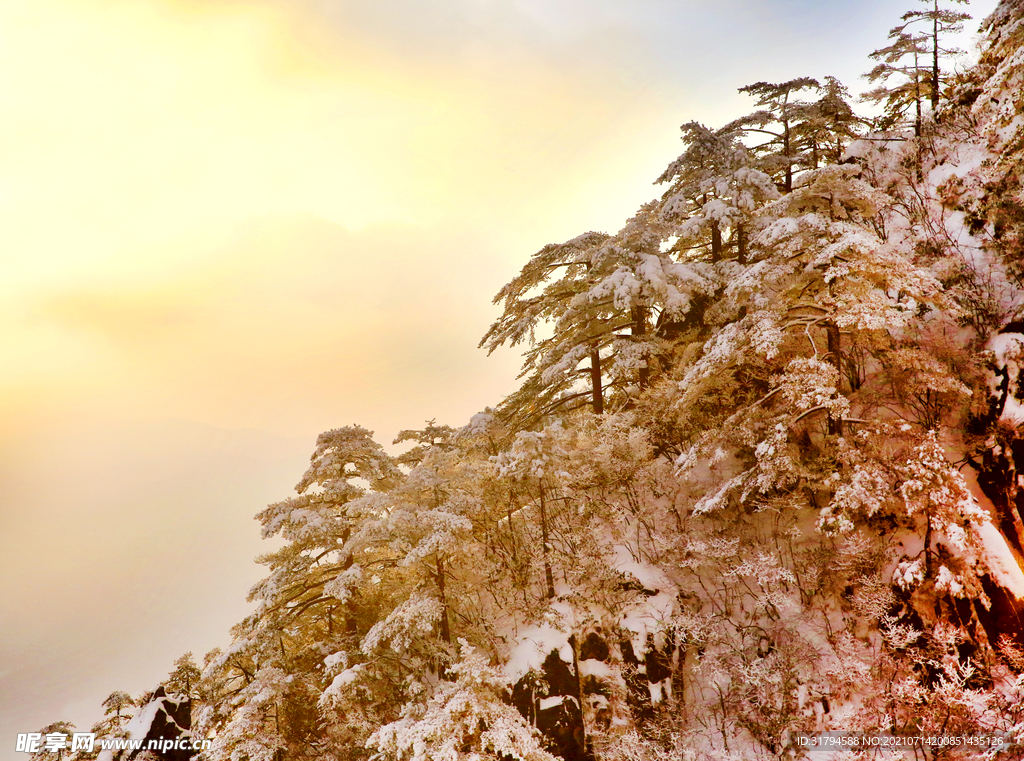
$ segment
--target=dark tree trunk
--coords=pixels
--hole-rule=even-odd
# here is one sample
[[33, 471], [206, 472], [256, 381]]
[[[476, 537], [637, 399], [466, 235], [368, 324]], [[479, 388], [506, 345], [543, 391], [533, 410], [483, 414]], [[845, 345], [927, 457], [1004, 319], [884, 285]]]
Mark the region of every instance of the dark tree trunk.
[[592, 388], [592, 407], [594, 414], [602, 414], [604, 410], [603, 402], [602, 373], [599, 350], [595, 346], [590, 353], [590, 372]]
[[[638, 341], [643, 339], [646, 335], [647, 331], [647, 309], [643, 306], [634, 306], [632, 309], [632, 317], [633, 321], [632, 334], [633, 338]], [[650, 373], [650, 369], [645, 360], [644, 366], [640, 368], [638, 375], [638, 383], [641, 388], [646, 388], [649, 383]]]
[[[355, 615], [355, 608], [354, 601], [349, 597], [345, 604], [345, 631], [349, 634], [356, 634], [358, 630], [357, 621]], [[348, 554], [342, 564], [343, 570], [348, 570], [354, 563], [353, 556]], [[343, 530], [342, 537], [343, 544], [347, 543], [351, 535], [351, 529], [347, 527]]]
[[[834, 322], [829, 321], [826, 325], [828, 358], [839, 373], [840, 385], [843, 377], [843, 359], [841, 347], [841, 338], [838, 327]], [[828, 421], [828, 430], [830, 434], [843, 436], [843, 422], [841, 417], [835, 417], [829, 412]], [[841, 392], [841, 387], [836, 390]]]
[[937, 107], [939, 96], [939, 62], [938, 25], [939, 23], [938, 14], [937, 0], [933, 0], [933, 49], [932, 76], [933, 86], [931, 96], [931, 105], [934, 112]]
[[442, 607], [442, 611], [440, 625], [440, 631], [442, 639], [449, 644], [451, 643], [451, 637], [449, 625], [449, 618], [448, 605], [446, 597], [445, 573], [442, 560], [439, 555], [435, 557], [436, 578]]
[[553, 575], [549, 555], [549, 535], [546, 508], [546, 501], [543, 483], [539, 484], [541, 528], [542, 534], [542, 550], [544, 561], [544, 565], [547, 597], [552, 600], [555, 596], [555, 592], [553, 582]]
[[792, 192], [792, 183], [793, 173], [792, 169], [791, 142], [790, 130], [788, 120], [783, 120], [783, 153], [786, 160], [785, 177], [784, 188], [787, 193]]
[[922, 98], [920, 90], [920, 72], [918, 55], [916, 51], [914, 54], [915, 70], [915, 101], [916, 109], [915, 132], [915, 137], [921, 137], [922, 121], [922, 109], [921, 102]]

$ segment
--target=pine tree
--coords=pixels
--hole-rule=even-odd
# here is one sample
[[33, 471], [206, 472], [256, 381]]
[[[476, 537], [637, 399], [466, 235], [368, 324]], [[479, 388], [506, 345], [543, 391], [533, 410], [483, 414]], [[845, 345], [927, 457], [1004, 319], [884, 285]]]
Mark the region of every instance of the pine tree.
[[350, 542], [366, 525], [380, 519], [367, 486], [386, 490], [401, 480], [401, 473], [370, 432], [356, 425], [321, 433], [308, 470], [296, 487], [299, 496], [271, 505], [258, 515], [265, 537], [280, 535], [288, 544], [260, 559], [271, 569], [269, 577], [254, 587], [249, 598], [259, 603], [255, 612], [235, 628], [233, 646], [210, 661], [200, 687], [210, 698], [199, 716], [201, 729], [218, 733], [212, 758], [225, 759], [241, 756], [268, 761], [279, 761], [280, 753], [296, 759], [319, 753], [332, 746], [321, 731], [318, 702], [325, 687], [322, 658], [333, 648], [353, 650], [373, 619], [372, 599], [364, 611], [355, 600], [363, 576]]
[[[615, 313], [608, 309], [576, 310], [574, 304], [594, 282], [591, 273], [593, 251], [609, 239], [606, 234], [589, 232], [562, 244], [548, 245], [535, 254], [519, 274], [495, 296], [494, 303], [504, 302], [504, 313], [490, 328], [480, 342], [490, 353], [506, 343], [513, 347], [527, 340], [532, 345], [526, 356], [520, 378], [530, 373], [528, 399], [510, 398], [506, 407], [519, 412], [524, 421], [549, 413], [588, 395], [593, 411], [598, 414], [604, 411], [605, 379], [602, 373], [602, 350], [607, 355], [608, 338], [616, 331]], [[589, 392], [575, 391], [577, 376], [571, 373], [545, 377], [545, 370], [567, 356], [588, 361]], [[537, 330], [546, 323], [556, 323], [558, 338], [538, 339]]]
[[[362, 516], [358, 508], [348, 506], [366, 492], [358, 480], [384, 489], [401, 478], [393, 461], [372, 438], [372, 434], [359, 426], [331, 430], [319, 436], [310, 468], [296, 487], [299, 496], [271, 505], [259, 515], [265, 539], [278, 533], [290, 544], [260, 560], [271, 568], [271, 576], [250, 593], [268, 611], [297, 613], [315, 609], [326, 611], [331, 622], [339, 599], [327, 590], [353, 565], [353, 555], [345, 546]], [[350, 615], [346, 615], [346, 626], [351, 629], [353, 625]]]
[[[873, 52], [870, 56], [879, 63], [864, 76], [871, 82], [886, 81], [894, 75], [902, 76], [905, 80], [893, 86], [880, 85], [862, 96], [864, 100], [883, 104], [885, 116], [877, 122], [883, 130], [890, 129], [901, 121], [908, 110], [913, 106], [915, 115], [914, 122], [915, 136], [920, 137], [922, 128], [922, 102], [931, 88], [927, 70], [921, 63], [927, 51], [925, 44], [926, 38], [922, 35], [915, 36], [895, 29], [890, 32], [891, 45]], [[910, 59], [905, 64], [903, 59]]]
[[105, 710], [105, 715], [110, 717], [111, 726], [120, 729], [132, 716], [129, 709], [138, 705], [131, 697], [128, 693], [121, 691], [115, 691], [108, 696], [102, 703]]
[[[952, 32], [962, 31], [963, 22], [971, 18], [970, 14], [952, 10], [939, 8], [939, 0], [918, 0], [923, 4], [931, 7], [926, 10], [908, 11], [902, 17], [904, 24], [895, 28], [898, 34], [903, 32], [908, 26], [921, 22], [925, 28], [925, 35], [931, 56], [931, 78], [929, 92], [932, 110], [936, 110], [939, 102], [942, 81], [940, 65], [940, 57], [955, 55], [963, 52], [954, 48], [946, 48], [942, 46], [942, 37]], [[970, 0], [947, 0], [952, 3], [962, 5], [967, 4]]]
[[175, 661], [174, 668], [169, 675], [167, 680], [164, 684], [168, 694], [177, 695], [188, 698], [198, 697], [196, 688], [202, 673], [195, 663], [192, 653], [187, 652]]
[[800, 165], [808, 166], [811, 162], [803, 154], [798, 127], [810, 117], [814, 110], [814, 104], [797, 99], [797, 94], [806, 89], [820, 89], [820, 84], [815, 78], [803, 77], [780, 83], [759, 82], [739, 88], [739, 92], [748, 94], [756, 98], [759, 110], [726, 125], [723, 130], [727, 132], [768, 136], [753, 149], [759, 155], [762, 168], [773, 176], [780, 176], [779, 189], [784, 192], [792, 192], [794, 171]]
[[[926, 97], [930, 102], [932, 112], [936, 112], [942, 90], [942, 76], [940, 62], [943, 58], [961, 53], [959, 49], [943, 47], [942, 39], [950, 33], [960, 31], [965, 20], [971, 18], [969, 14], [939, 7], [939, 0], [920, 0], [923, 4], [932, 6], [926, 10], [909, 11], [902, 15], [903, 23], [890, 30], [888, 37], [891, 42], [888, 46], [875, 51], [870, 56], [879, 63], [864, 76], [871, 82], [885, 82], [896, 74], [903, 79], [893, 87], [883, 84], [863, 95], [863, 99], [885, 104], [885, 116], [879, 124], [884, 130], [894, 126], [913, 105], [915, 113], [915, 135], [920, 137], [922, 124], [922, 102]], [[970, 0], [949, 0], [953, 3], [965, 4]]]
[[395, 458], [395, 462], [402, 465], [415, 466], [421, 462], [432, 447], [444, 446], [456, 431], [447, 425], [437, 425], [434, 419], [427, 421], [425, 429], [419, 430], [408, 429], [400, 432], [392, 442], [397, 445], [409, 441], [416, 442], [414, 446], [399, 456]]
[[[647, 385], [654, 359], [660, 353], [660, 338], [653, 329], [659, 320], [680, 319], [689, 311], [695, 299], [713, 290], [710, 270], [698, 263], [679, 263], [661, 245], [670, 234], [666, 223], [660, 221], [656, 204], [645, 205], [615, 236], [589, 232], [564, 244], [545, 247], [533, 257], [522, 273], [498, 293], [494, 301], [504, 301], [504, 312], [480, 342], [491, 351], [501, 345], [530, 341], [521, 377], [530, 373], [526, 383], [501, 406], [516, 428], [528, 427], [545, 416], [573, 409], [577, 400], [588, 398], [595, 413], [605, 412], [609, 388], [618, 391], [620, 400], [627, 399], [631, 389]], [[550, 326], [551, 338], [537, 337], [541, 325]], [[579, 389], [579, 377], [586, 376], [588, 389]]]
[[67, 745], [55, 745], [52, 751], [46, 748], [46, 744], [49, 735], [59, 740], [69, 736], [74, 732], [74, 725], [66, 721], [60, 721], [49, 724], [38, 731], [42, 736], [42, 745], [39, 751], [31, 754], [32, 761], [61, 761], [70, 755]]
[[839, 163], [843, 160], [846, 147], [853, 141], [860, 138], [864, 122], [855, 112], [849, 101], [849, 90], [835, 77], [826, 76], [818, 89], [821, 96], [805, 110], [803, 119], [796, 127], [796, 143], [806, 158], [808, 168], [815, 169], [822, 165]]
[[740, 131], [726, 129], [713, 131], [696, 122], [690, 122], [681, 126], [687, 149], [657, 179], [658, 184], [672, 183], [662, 196], [660, 212], [665, 221], [675, 225], [673, 250], [682, 260], [703, 260], [715, 263], [725, 258], [727, 250], [741, 264], [745, 262], [749, 237], [755, 230], [754, 211], [767, 201], [778, 197], [778, 193], [768, 175], [754, 168], [753, 157], [739, 139]]

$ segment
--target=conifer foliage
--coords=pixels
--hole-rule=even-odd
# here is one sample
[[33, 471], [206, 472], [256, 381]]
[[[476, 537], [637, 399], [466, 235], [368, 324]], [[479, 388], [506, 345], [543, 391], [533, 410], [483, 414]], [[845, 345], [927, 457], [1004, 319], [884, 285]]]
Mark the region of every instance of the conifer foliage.
[[[937, 109], [946, 77], [942, 71], [949, 58], [964, 51], [945, 46], [944, 40], [948, 34], [962, 30], [964, 22], [970, 18], [969, 14], [948, 8], [941, 8], [938, 0], [919, 0], [927, 9], [907, 11], [902, 17], [903, 23], [891, 29], [888, 36], [890, 44], [872, 53], [871, 57], [879, 63], [864, 76], [871, 82], [881, 82], [878, 86], [864, 95], [864, 99], [883, 104], [885, 109], [880, 125], [883, 129], [889, 129], [900, 123], [905, 113], [913, 107], [915, 135], [921, 137], [923, 101], [928, 100], [933, 113]], [[946, 0], [954, 4], [966, 4], [969, 0]], [[895, 83], [888, 82], [894, 76], [898, 79]]]

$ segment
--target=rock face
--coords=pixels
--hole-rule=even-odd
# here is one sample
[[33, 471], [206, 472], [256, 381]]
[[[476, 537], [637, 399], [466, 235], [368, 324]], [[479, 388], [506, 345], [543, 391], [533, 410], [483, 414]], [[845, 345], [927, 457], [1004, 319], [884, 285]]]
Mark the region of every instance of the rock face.
[[141, 749], [146, 749], [151, 741], [161, 741], [166, 749], [132, 751], [128, 757], [128, 761], [147, 752], [156, 758], [165, 761], [187, 761], [194, 755], [192, 751], [173, 747], [174, 741], [191, 739], [191, 702], [189, 698], [169, 696], [162, 685], [155, 692], [151, 701], [140, 710], [140, 715], [152, 715], [149, 725], [145, 730]]
[[[995, 357], [990, 365], [988, 406], [984, 414], [971, 421], [972, 433], [985, 437], [980, 450], [971, 463], [976, 470], [979, 487], [992, 506], [994, 523], [1005, 538], [1019, 565], [1024, 557], [1024, 415], [1024, 384], [1020, 374], [1024, 368], [1024, 322], [1012, 322], [989, 340], [988, 347]], [[994, 644], [1004, 637], [1016, 642], [1018, 646], [1024, 645], [1024, 604], [994, 580], [986, 576], [983, 580], [985, 592], [992, 604], [986, 609], [978, 606], [978, 616], [986, 631], [988, 640]]]
[[587, 745], [578, 672], [570, 665], [561, 659], [557, 650], [552, 650], [545, 658], [540, 674], [529, 673], [517, 682], [512, 691], [512, 702], [524, 717], [540, 730], [548, 741], [552, 751], [567, 761], [591, 761], [594, 757]]
[[1024, 464], [1024, 436], [1020, 430], [1024, 423], [1024, 388], [1021, 383], [1021, 371], [1024, 364], [1024, 323], [1012, 322], [989, 340], [987, 348], [993, 353], [994, 358], [990, 365], [988, 408], [983, 416], [972, 422], [972, 427], [978, 434], [987, 435], [981, 454], [981, 461], [977, 464], [979, 484], [997, 512], [994, 518], [1001, 531], [1017, 552], [1024, 558], [1024, 492], [1021, 488], [1020, 477], [1024, 474], [1019, 466]]
[[521, 678], [513, 687], [512, 702], [524, 717], [544, 735], [551, 751], [567, 761], [593, 761], [595, 756], [587, 727], [606, 730], [612, 719], [611, 702], [615, 693], [623, 697], [632, 717], [644, 719], [654, 716], [656, 696], [664, 696], [671, 691], [673, 653], [671, 645], [662, 651], [648, 638], [646, 652], [638, 657], [630, 638], [610, 637], [603, 632], [591, 631], [581, 636], [572, 635], [569, 639], [577, 656], [571, 664], [561, 658], [558, 650], [550, 650], [539, 672], [533, 671]]
[[[128, 741], [141, 741], [137, 749], [116, 751], [103, 750], [96, 761], [184, 761], [188, 761], [196, 754], [191, 749], [191, 700], [186, 697], [168, 695], [164, 687], [160, 685], [146, 704], [142, 706], [126, 727]], [[177, 747], [182, 740], [188, 749]]]

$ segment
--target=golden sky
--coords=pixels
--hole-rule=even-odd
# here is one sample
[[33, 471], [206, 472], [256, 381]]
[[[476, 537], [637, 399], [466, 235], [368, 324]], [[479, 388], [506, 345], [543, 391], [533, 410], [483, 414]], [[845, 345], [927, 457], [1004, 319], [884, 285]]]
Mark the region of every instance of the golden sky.
[[[678, 153], [678, 125], [692, 118], [719, 125], [750, 106], [734, 90], [753, 81], [835, 74], [852, 85], [903, 9], [895, 0], [721, 0], [0, 0], [0, 531], [7, 541], [0, 563], [0, 754], [10, 754], [15, 735], [63, 718], [88, 727], [109, 691], [152, 689], [180, 653], [224, 644], [228, 627], [245, 613], [244, 592], [261, 574], [250, 559], [262, 550], [252, 514], [290, 493], [321, 430], [357, 422], [375, 430], [383, 442], [431, 417], [456, 426], [512, 390], [518, 360], [511, 351], [488, 358], [475, 345], [496, 315], [490, 297], [541, 247], [592, 229], [612, 231], [657, 191], [650, 183]], [[979, 18], [995, 3], [974, 5]]]
[[[22, 410], [44, 399], [47, 409], [77, 408], [86, 397], [103, 414], [135, 404], [134, 414], [184, 416], [219, 424], [309, 433], [338, 410], [357, 412], [367, 402], [344, 408], [343, 397], [360, 396], [401, 367], [409, 327], [439, 318], [433, 349], [439, 363], [453, 323], [465, 324], [466, 312], [446, 321], [456, 296], [476, 321], [471, 336], [486, 329], [488, 299], [521, 259], [556, 235], [573, 236], [579, 224], [626, 216], [634, 199], [611, 192], [635, 157], [614, 150], [621, 132], [643, 133], [645, 117], [636, 91], [603, 87], [544, 67], [528, 55], [465, 66], [431, 60], [412, 62], [367, 47], [342, 30], [318, 30], [297, 8], [279, 4], [58, 0], [16, 0], [0, 5], [3, 140], [0, 146], [0, 235], [9, 259], [1, 287], [0, 349], [9, 360], [1, 391]], [[290, 377], [301, 389], [311, 415], [273, 403]], [[339, 374], [359, 363], [362, 389], [339, 390]], [[671, 130], [663, 130], [663, 147], [671, 149]]]

